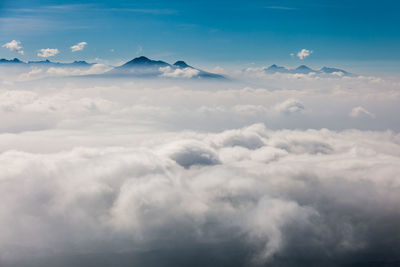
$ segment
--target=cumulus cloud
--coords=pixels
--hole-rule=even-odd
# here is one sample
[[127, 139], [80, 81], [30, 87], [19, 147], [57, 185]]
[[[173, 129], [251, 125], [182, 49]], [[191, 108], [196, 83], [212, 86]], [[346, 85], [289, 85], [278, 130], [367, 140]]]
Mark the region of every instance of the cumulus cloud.
[[[296, 131], [292, 130], [270, 131], [259, 123], [250, 127], [216, 133], [181, 132], [178, 136], [158, 135], [153, 141], [139, 147], [129, 145], [91, 148], [83, 147], [47, 154], [39, 154], [20, 151], [7, 151], [0, 154], [2, 186], [0, 190], [1, 208], [0, 226], [9, 229], [1, 232], [0, 257], [3, 264], [16, 263], [32, 266], [49, 263], [55, 259], [59, 267], [72, 261], [67, 255], [84, 254], [77, 266], [91, 265], [104, 266], [118, 262], [119, 266], [130, 266], [134, 263], [155, 266], [164, 261], [167, 266], [197, 262], [212, 262], [219, 265], [242, 266], [265, 264], [291, 266], [286, 260], [312, 262], [329, 261], [333, 256], [336, 262], [347, 264], [354, 260], [366, 264], [372, 256], [375, 262], [396, 256], [397, 251], [390, 248], [400, 246], [400, 240], [393, 238], [399, 231], [397, 226], [400, 221], [398, 183], [400, 170], [399, 137], [391, 133], [335, 132], [324, 130]], [[108, 256], [106, 263], [98, 260], [105, 251]], [[330, 150], [319, 150], [327, 146]], [[318, 147], [309, 142], [319, 143]]]
[[21, 42], [19, 41], [13, 40], [9, 42], [2, 45], [2, 47], [9, 49], [10, 51], [14, 51], [17, 52], [22, 55], [24, 54], [23, 47], [21, 46]]
[[302, 49], [301, 51], [297, 53], [297, 57], [302, 60], [306, 58], [312, 54], [313, 52], [313, 51], [306, 49]]
[[364, 116], [372, 118], [375, 118], [375, 115], [367, 110], [363, 107], [361, 106], [357, 106], [352, 109], [349, 115], [351, 117], [356, 118]]
[[200, 71], [192, 68], [188, 68], [180, 69], [181, 68], [174, 69], [169, 66], [165, 66], [167, 67], [161, 67], [160, 70], [162, 72], [161, 76], [163, 77], [174, 78], [192, 78], [198, 75]]
[[303, 104], [298, 100], [294, 99], [288, 99], [284, 101], [280, 103], [279, 103], [275, 106], [275, 110], [279, 112], [280, 113], [286, 114], [299, 113], [305, 110], [305, 108]]
[[87, 44], [87, 42], [81, 42], [77, 44], [70, 47], [72, 52], [82, 51], [85, 47]]
[[54, 49], [49, 48], [45, 49], [40, 49], [37, 55], [39, 57], [43, 57], [45, 58], [54, 56], [58, 54], [59, 54], [59, 50], [58, 49]]

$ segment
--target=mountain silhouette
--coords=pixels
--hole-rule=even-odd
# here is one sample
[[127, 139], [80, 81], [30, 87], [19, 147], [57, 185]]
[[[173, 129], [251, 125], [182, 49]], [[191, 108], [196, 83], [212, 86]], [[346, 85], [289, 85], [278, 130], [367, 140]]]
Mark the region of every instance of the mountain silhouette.
[[121, 76], [144, 77], [161, 77], [164, 71], [170, 71], [172, 72], [177, 69], [183, 70], [189, 68], [197, 71], [198, 72], [190, 78], [206, 78], [221, 79], [225, 79], [225, 77], [221, 75], [208, 72], [196, 68], [189, 65], [184, 61], [181, 60], [177, 61], [172, 65], [166, 62], [159, 60], [153, 60], [148, 58], [144, 56], [140, 56], [129, 61], [120, 66], [116, 67], [108, 72], [106, 73], [109, 75]]
[[295, 69], [295, 73], [307, 74], [313, 72], [318, 72], [314, 70], [305, 65], [302, 65], [300, 66]]
[[160, 61], [152, 60], [144, 56], [142, 56], [140, 57], [134, 58], [134, 59], [126, 63], [119, 67], [117, 68], [123, 68], [142, 67], [162, 67], [169, 66], [171, 65], [163, 61]]
[[90, 66], [95, 64], [93, 63], [88, 63], [85, 61], [75, 61], [71, 63], [67, 63], [53, 62], [47, 59], [46, 60], [36, 61], [30, 61], [26, 62], [22, 61], [17, 58], [11, 59], [13, 60], [9, 60], [2, 58], [4, 59], [0, 59], [0, 64], [16, 64], [14, 63], [22, 64], [27, 66], [32, 65], [54, 66], [67, 66], [74, 67], [81, 66], [85, 66], [89, 67]]
[[269, 73], [288, 73], [290, 72], [287, 68], [274, 64], [269, 67], [263, 70], [266, 72]]
[[335, 73], [343, 73], [345, 75], [350, 75], [352, 74], [344, 70], [336, 68], [324, 67], [319, 70], [324, 73], [330, 74]]
[[323, 67], [319, 70], [316, 70], [309, 67], [305, 65], [301, 65], [294, 69], [289, 69], [285, 67], [276, 65], [277, 64], [274, 64], [267, 68], [264, 68], [264, 72], [271, 74], [280, 73], [301, 74], [307, 74], [311, 73], [320, 74], [327, 74], [340, 73], [345, 76], [350, 76], [355, 75], [351, 73], [341, 69], [328, 67]]
[[190, 68], [194, 69], [193, 67], [188, 65], [186, 62], [182, 61], [178, 61], [174, 63], [173, 66], [175, 66], [179, 68]]
[[9, 60], [2, 58], [4, 59], [0, 59], [0, 63], [7, 63], [5, 64], [9, 63], [13, 64], [18, 63], [25, 63], [21, 61], [17, 58], [11, 59], [13, 60]]

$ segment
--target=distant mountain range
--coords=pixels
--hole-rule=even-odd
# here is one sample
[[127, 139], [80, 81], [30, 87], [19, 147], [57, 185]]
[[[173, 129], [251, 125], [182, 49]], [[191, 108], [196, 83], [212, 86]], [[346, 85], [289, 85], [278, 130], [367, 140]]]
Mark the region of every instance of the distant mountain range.
[[353, 74], [344, 70], [336, 68], [326, 67], [322, 67], [321, 69], [317, 70], [312, 69], [306, 65], [302, 65], [294, 69], [289, 69], [285, 67], [276, 65], [277, 64], [274, 64], [267, 68], [264, 68], [264, 72], [272, 74], [277, 73], [281, 73], [302, 74], [307, 74], [311, 73], [322, 74], [331, 74], [336, 73], [340, 74], [344, 76], [352, 76]]
[[[177, 61], [172, 65], [166, 62], [159, 60], [153, 60], [144, 56], [140, 56], [120, 66], [115, 67], [105, 73], [97, 75], [109, 76], [158, 77], [190, 78], [227, 79], [225, 76], [209, 72], [193, 67], [182, 61]], [[342, 69], [327, 67], [323, 67], [319, 70], [315, 70], [305, 65], [302, 65], [296, 68], [292, 69], [274, 64], [269, 67], [264, 69], [265, 73], [273, 74], [278, 73], [303, 74], [315, 73], [318, 74], [339, 74], [343, 76], [353, 76], [353, 74]], [[89, 68], [97, 63], [89, 63], [85, 61], [75, 61], [71, 63], [65, 63], [53, 62], [48, 60], [40, 61], [31, 61], [25, 62], [16, 58], [10, 60], [4, 59], [0, 59], [0, 65], [23, 66], [57, 67], [84, 68]]]
[[[152, 60], [144, 56], [141, 56], [133, 59], [120, 66], [115, 67], [105, 73], [98, 75], [109, 76], [121, 76], [128, 77], [126, 76], [139, 77], [155, 77], [196, 78], [219, 79], [226, 79], [225, 76], [209, 72], [193, 67], [182, 61], [178, 61], [171, 65], [169, 63], [159, 60]], [[16, 58], [10, 60], [4, 59], [0, 59], [0, 65], [25, 66], [57, 67], [89, 67], [97, 63], [88, 63], [85, 61], [75, 61], [71, 63], [65, 63], [53, 62], [48, 60], [40, 61], [31, 61], [25, 62]]]
[[75, 61], [71, 63], [67, 63], [53, 62], [48, 60], [38, 61], [30, 61], [26, 62], [22, 61], [17, 58], [15, 58], [10, 60], [4, 59], [0, 59], [0, 64], [12, 64], [29, 65], [33, 65], [52, 66], [58, 66], [60, 67], [65, 66], [76, 67], [80, 67], [84, 66], [89, 67], [95, 64], [96, 63], [88, 63], [85, 61]]

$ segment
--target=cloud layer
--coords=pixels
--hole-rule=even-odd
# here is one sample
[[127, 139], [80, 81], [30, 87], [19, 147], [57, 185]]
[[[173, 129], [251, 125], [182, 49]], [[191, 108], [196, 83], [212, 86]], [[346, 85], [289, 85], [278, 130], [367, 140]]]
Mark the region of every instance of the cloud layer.
[[155, 80], [93, 77], [81, 77], [90, 73], [104, 72], [107, 66], [95, 65], [89, 68], [27, 68], [19, 70], [8, 69], [0, 73], [0, 260], [0, 266], [52, 266], [56, 267], [79, 266], [314, 266], [359, 266], [398, 262], [400, 210], [399, 183], [400, 166], [399, 105], [398, 78], [365, 76], [343, 77], [335, 75], [319, 76], [312, 74], [268, 74], [256, 69], [235, 72], [236, 82], [215, 82], [168, 79]]
[[[53, 256], [63, 260], [64, 255], [77, 253], [94, 257], [102, 253], [135, 255], [132, 260], [149, 261], [147, 252], [154, 257], [164, 257], [164, 252], [176, 260], [188, 263], [199, 260], [235, 265], [235, 258], [229, 259], [230, 249], [239, 249], [242, 264], [253, 265], [284, 262], [286, 258], [312, 262], [327, 261], [333, 256], [337, 262], [348, 263], [349, 259], [360, 263], [375, 260], [395, 259], [400, 240], [392, 237], [399, 234], [400, 214], [399, 210], [400, 136], [388, 133], [332, 132], [327, 130], [291, 131], [269, 131], [263, 125], [257, 124], [250, 127], [213, 134], [190, 132], [148, 140], [147, 145], [90, 148], [82, 147], [50, 154], [39, 154], [20, 151], [8, 151], [1, 154], [1, 212], [0, 227], [9, 229], [1, 232], [0, 258], [3, 263], [22, 262], [33, 259], [50, 260]], [[207, 252], [187, 257], [201, 245], [215, 249], [215, 253]], [[118, 255], [108, 260], [118, 263]], [[66, 264], [59, 260], [56, 266]]]

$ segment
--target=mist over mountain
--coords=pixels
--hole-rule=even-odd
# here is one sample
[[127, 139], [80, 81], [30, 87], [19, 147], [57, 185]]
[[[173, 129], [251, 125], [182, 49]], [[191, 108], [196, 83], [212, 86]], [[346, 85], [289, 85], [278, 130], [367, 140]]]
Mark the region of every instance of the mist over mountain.
[[19, 64], [27, 66], [46, 66], [67, 67], [74, 67], [91, 66], [95, 64], [96, 63], [88, 63], [85, 61], [75, 61], [71, 63], [67, 63], [55, 62], [49, 60], [35, 61], [30, 61], [26, 62], [22, 61], [17, 58], [16, 58], [9, 60], [2, 58], [4, 59], [0, 59], [0, 64], [6, 65], [11, 64]]
[[312, 73], [319, 74], [336, 74], [346, 76], [352, 76], [353, 74], [347, 71], [338, 68], [326, 67], [322, 67], [321, 69], [317, 70], [311, 68], [305, 65], [301, 65], [296, 68], [292, 69], [287, 68], [283, 66], [279, 66], [275, 64], [274, 64], [269, 67], [264, 69], [265, 72], [270, 74], [279, 73], [301, 74], [308, 74]]
[[155, 77], [159, 76], [168, 78], [202, 78], [221, 79], [225, 79], [225, 77], [221, 75], [208, 72], [196, 68], [189, 65], [183, 61], [178, 61], [173, 64], [172, 65], [166, 62], [159, 60], [152, 60], [144, 56], [134, 58], [134, 59], [120, 66], [116, 67], [106, 74], [131, 76], [142, 77]]
[[[140, 56], [129, 61], [119, 66], [113, 67], [103, 73], [87, 74], [90, 75], [100, 75], [106, 77], [115, 77], [152, 78], [162, 77], [163, 78], [208, 79], [227, 80], [228, 76], [205, 71], [194, 67], [181, 60], [177, 61], [173, 64], [171, 64], [161, 60], [153, 60], [144, 56]], [[342, 69], [325, 66], [319, 69], [313, 69], [304, 64], [292, 69], [274, 64], [273, 65], [263, 68], [264, 74], [274, 74], [278, 73], [285, 74], [308, 74], [323, 75], [356, 76], [354, 74]], [[6, 59], [0, 59], [0, 66], [8, 66], [13, 67], [17, 66], [21, 67], [66, 68], [89, 68], [99, 64], [95, 63], [88, 63], [85, 61], [76, 61], [68, 63], [53, 62], [49, 60], [37, 61], [31, 61], [25, 62], [16, 58], [8, 60]]]

